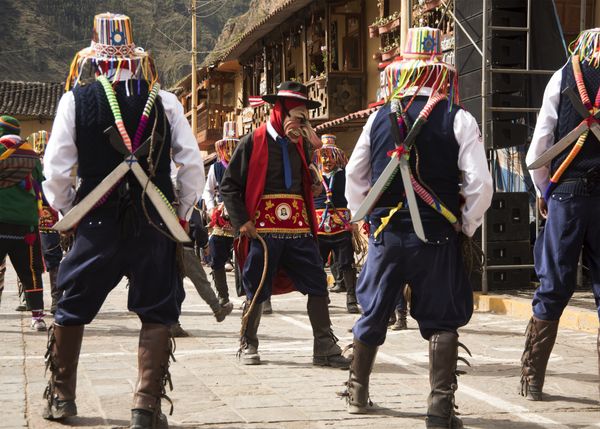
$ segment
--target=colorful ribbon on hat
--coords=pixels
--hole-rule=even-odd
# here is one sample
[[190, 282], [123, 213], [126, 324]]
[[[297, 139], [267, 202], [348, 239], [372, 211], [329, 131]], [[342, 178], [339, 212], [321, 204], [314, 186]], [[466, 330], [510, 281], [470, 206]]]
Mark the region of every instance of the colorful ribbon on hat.
[[[593, 106], [586, 89], [578, 55], [572, 56], [572, 63], [573, 71], [578, 91], [582, 102], [590, 114], [588, 118], [584, 118], [582, 122], [587, 122], [589, 126], [593, 122], [597, 122], [594, 116], [600, 109], [600, 89], [599, 87]], [[589, 134], [589, 127], [579, 137], [571, 150], [550, 179], [544, 195], [545, 200], [548, 201], [552, 193], [557, 186], [563, 174], [572, 163], [581, 150]]]

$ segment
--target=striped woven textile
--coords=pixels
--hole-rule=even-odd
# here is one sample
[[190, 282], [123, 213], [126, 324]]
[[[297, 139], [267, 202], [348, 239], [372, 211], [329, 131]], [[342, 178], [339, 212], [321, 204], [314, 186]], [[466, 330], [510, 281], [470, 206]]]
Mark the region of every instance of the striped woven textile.
[[29, 144], [25, 143], [18, 145], [11, 146], [12, 140], [9, 142], [4, 139], [0, 139], [0, 153], [5, 154], [10, 151], [9, 155], [0, 159], [0, 189], [13, 186], [19, 183], [26, 178], [33, 170], [39, 157], [38, 155]]

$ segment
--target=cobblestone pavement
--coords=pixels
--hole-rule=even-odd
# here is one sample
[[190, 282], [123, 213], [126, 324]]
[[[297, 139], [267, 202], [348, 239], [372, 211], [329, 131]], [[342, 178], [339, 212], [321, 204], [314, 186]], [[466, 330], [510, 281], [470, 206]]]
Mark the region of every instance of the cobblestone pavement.
[[[198, 296], [190, 283], [186, 281], [187, 297], [183, 307], [182, 324], [193, 336], [177, 340], [176, 363], [172, 364], [174, 413], [169, 419], [171, 427], [200, 427], [224, 429], [276, 428], [295, 429], [351, 428], [423, 428], [428, 390], [427, 342], [421, 339], [414, 320], [409, 320], [409, 330], [389, 333], [387, 343], [380, 349], [372, 378], [371, 397], [378, 407], [376, 412], [367, 416], [351, 416], [346, 413], [344, 401], [336, 397], [347, 377], [347, 371], [320, 368], [311, 366], [312, 338], [303, 295], [295, 293], [273, 298], [274, 315], [264, 316], [259, 333], [262, 366], [243, 366], [235, 359], [240, 320], [239, 299], [232, 315], [223, 323], [216, 323], [208, 307]], [[598, 366], [595, 335], [561, 329], [549, 366], [545, 389], [548, 401], [530, 403], [517, 395], [525, 322], [487, 313], [476, 313], [468, 326], [461, 331], [461, 339], [473, 352], [469, 372], [460, 378], [456, 401], [467, 428], [600, 428], [600, 407], [598, 401]], [[123, 281], [111, 294], [96, 320], [86, 328], [79, 367], [78, 398], [79, 416], [68, 421], [68, 427], [127, 427], [136, 372], [136, 356], [139, 320], [126, 310], [126, 286]], [[14, 272], [9, 268], [0, 310], [0, 378], [1, 428], [59, 428], [64, 426], [43, 420], [40, 415], [43, 403], [45, 334], [29, 331], [29, 314], [13, 312], [17, 299]], [[333, 293], [331, 311], [335, 331], [343, 346], [351, 341], [349, 330], [356, 317], [345, 312], [343, 295]]]

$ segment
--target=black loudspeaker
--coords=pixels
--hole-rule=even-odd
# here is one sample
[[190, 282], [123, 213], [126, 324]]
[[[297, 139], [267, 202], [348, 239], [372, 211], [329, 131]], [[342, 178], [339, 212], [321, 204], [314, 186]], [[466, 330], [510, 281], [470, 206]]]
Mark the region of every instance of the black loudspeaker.
[[533, 259], [532, 252], [532, 248], [530, 240], [523, 240], [519, 241], [507, 241], [487, 242], [487, 259], [488, 265], [516, 265], [531, 264]]
[[[481, 69], [482, 57], [472, 44], [472, 40], [482, 50], [483, 20], [483, 6], [481, 0], [455, 0], [455, 14], [460, 25], [456, 25], [455, 34], [455, 62], [459, 76], [459, 90], [463, 107], [476, 117], [481, 127], [481, 92], [482, 74]], [[567, 57], [566, 48], [562, 39], [562, 33], [553, 0], [534, 0], [531, 7], [531, 22], [529, 60], [530, 69], [545, 70], [556, 70], [563, 65]], [[550, 74], [528, 74], [514, 73], [510, 71], [495, 71], [490, 73], [487, 87], [489, 100], [488, 107], [524, 108], [537, 108], [541, 106], [545, 86], [550, 78]], [[486, 138], [487, 148], [503, 148], [523, 144], [527, 142], [536, 122], [536, 114], [522, 112], [491, 112], [487, 119], [492, 123], [486, 124]], [[494, 29], [488, 32], [487, 53], [492, 69], [505, 69], [524, 70], [527, 64], [527, 33], [519, 30], [502, 30]], [[489, 0], [488, 5], [488, 26], [522, 28], [527, 26], [527, 0]]]
[[[499, 94], [491, 94], [491, 102], [497, 107], [525, 107], [526, 101], [521, 95], [515, 94]], [[476, 98], [464, 99], [461, 101], [461, 105], [474, 116], [478, 123], [481, 123], [481, 97], [474, 97]], [[492, 112], [488, 120], [521, 120], [524, 118], [525, 114], [521, 112], [512, 112]]]
[[[530, 289], [532, 269], [515, 269], [513, 270], [492, 270], [488, 271], [488, 291], [507, 290], [517, 290]], [[470, 277], [471, 287], [476, 291], [482, 291], [482, 278], [480, 273], [473, 273]]]
[[[462, 21], [481, 14], [483, 9], [483, 4], [481, 0], [455, 0], [455, 13], [458, 19]], [[496, 15], [500, 12], [515, 11], [521, 11], [525, 9], [527, 5], [527, 0], [497, 0], [488, 2], [488, 10], [492, 11], [492, 16]], [[494, 25], [504, 25], [501, 18], [498, 23], [494, 23]]]
[[[526, 192], [496, 192], [493, 197], [491, 206], [486, 215], [486, 224], [487, 228], [486, 233], [488, 242], [525, 241], [530, 241], [529, 214], [529, 194]], [[479, 228], [474, 235], [475, 240], [480, 242], [481, 238], [481, 228]]]
[[[525, 68], [526, 62], [526, 44], [525, 37], [521, 35], [514, 37], [510, 37], [494, 35], [488, 46], [492, 67], [501, 68], [515, 68], [520, 69]], [[481, 56], [473, 46], [470, 45], [456, 50], [456, 65], [459, 75], [463, 75], [481, 69], [482, 60]]]
[[529, 194], [525, 192], [506, 192], [504, 193], [495, 193], [492, 202], [491, 206], [487, 213], [487, 224], [488, 230], [487, 235], [489, 241], [506, 241], [529, 240]]
[[526, 125], [512, 121], [501, 120], [497, 120], [490, 123], [493, 144], [493, 148], [504, 148], [511, 147], [527, 143], [528, 137], [528, 128]]
[[[527, 78], [521, 74], [504, 74], [494, 73], [491, 77], [491, 94], [516, 94], [522, 96], [529, 90], [529, 83]], [[476, 97], [480, 97], [481, 93], [481, 68], [469, 73], [464, 73], [459, 76], [460, 99], [464, 100]]]

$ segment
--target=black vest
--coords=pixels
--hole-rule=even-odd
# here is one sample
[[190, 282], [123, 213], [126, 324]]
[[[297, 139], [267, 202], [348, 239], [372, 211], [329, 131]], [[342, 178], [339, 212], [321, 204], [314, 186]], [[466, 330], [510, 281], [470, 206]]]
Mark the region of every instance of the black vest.
[[[89, 85], [77, 87], [73, 90], [76, 108], [76, 144], [78, 152], [78, 175], [81, 179], [81, 184], [77, 192], [77, 199], [80, 200], [90, 192], [120, 163], [124, 161], [124, 156], [114, 149], [104, 131], [114, 124], [114, 118], [103, 89], [99, 81]], [[146, 128], [143, 135], [142, 142], [150, 136], [156, 119], [156, 133], [164, 136], [164, 145], [157, 144], [153, 149], [152, 157], [157, 172], [152, 180], [169, 201], [174, 201], [174, 192], [170, 176], [171, 133], [169, 124], [159, 97], [157, 97]], [[132, 95], [127, 96], [124, 82], [119, 82], [115, 88], [116, 95], [127, 132], [133, 141], [148, 95], [148, 85], [144, 82], [140, 82], [140, 94], [138, 94], [138, 83], [134, 81]], [[105, 205], [110, 206], [126, 197], [137, 206], [141, 201], [142, 188], [130, 171], [117, 188], [112, 191]], [[147, 155], [137, 159], [143, 168], [148, 173]], [[153, 206], [146, 197], [148, 208]]]
[[[574, 180], [593, 174], [591, 170], [600, 168], [600, 144], [594, 134], [590, 131], [581, 150], [563, 174], [556, 191], [569, 193], [574, 191]], [[562, 95], [562, 91], [568, 87], [572, 88], [579, 97], [573, 71], [571, 58], [562, 70], [561, 93], [558, 109], [558, 120], [555, 132], [555, 141], [558, 141], [575, 128], [584, 118], [579, 115], [566, 95]], [[592, 104], [600, 87], [600, 69], [589, 66], [585, 61], [581, 66], [585, 85]], [[551, 175], [556, 171], [572, 149], [573, 145], [571, 145], [551, 162]]]
[[[347, 201], [345, 197], [345, 191], [346, 179], [345, 170], [341, 169], [334, 174], [331, 182], [326, 176], [322, 176], [330, 185], [332, 193], [331, 199], [334, 206], [337, 209], [347, 208]], [[322, 190], [320, 194], [314, 198], [315, 209], [325, 209], [326, 195], [325, 187], [322, 185]]]
[[[456, 113], [460, 110], [460, 106], [452, 105], [450, 112], [448, 101], [444, 100], [437, 104], [430, 114], [427, 124], [423, 126], [416, 140], [410, 160], [411, 170], [417, 181], [426, 186], [438, 197], [451, 212], [458, 216], [460, 211], [459, 207], [459, 184], [460, 172], [458, 166], [459, 146], [455, 138], [453, 125]], [[371, 143], [371, 185], [375, 183], [387, 165], [390, 159], [388, 152], [396, 148], [391, 133], [391, 124], [388, 116], [391, 110], [391, 106], [389, 102], [379, 110], [375, 119], [372, 124], [370, 137]], [[394, 207], [405, 198], [404, 189], [399, 171], [391, 184], [382, 195], [376, 206], [381, 207]], [[406, 113], [412, 124], [427, 102], [427, 97], [418, 96], [414, 101]], [[442, 215], [437, 213], [416, 196], [423, 219], [432, 219], [447, 222]]]

